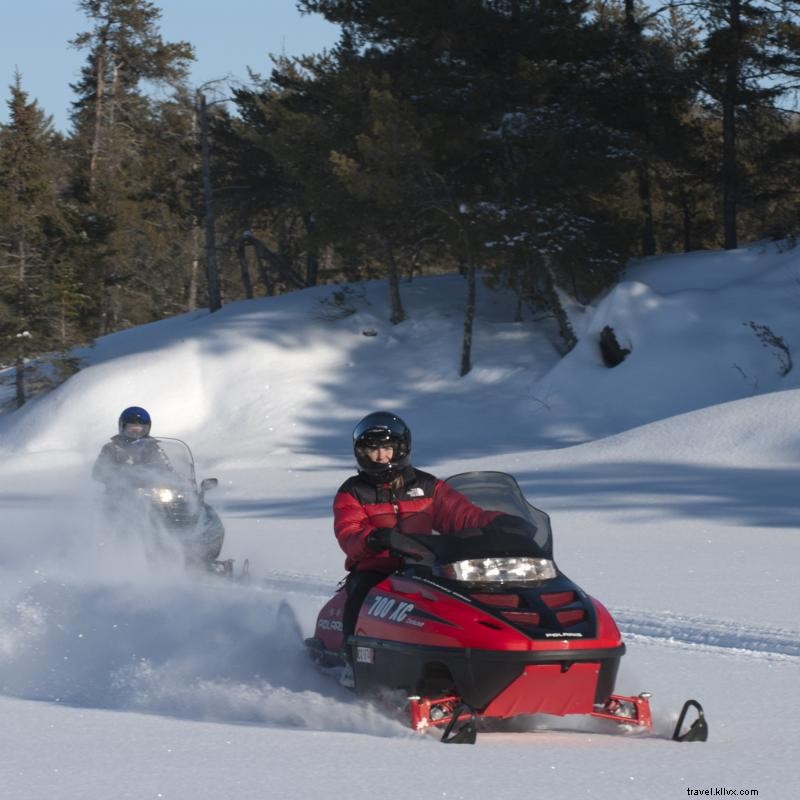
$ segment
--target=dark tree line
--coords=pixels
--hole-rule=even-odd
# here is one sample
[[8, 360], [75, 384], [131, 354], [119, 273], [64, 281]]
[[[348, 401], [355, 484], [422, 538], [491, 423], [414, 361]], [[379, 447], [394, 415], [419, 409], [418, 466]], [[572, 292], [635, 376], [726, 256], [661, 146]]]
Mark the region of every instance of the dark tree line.
[[584, 302], [612, 283], [630, 256], [704, 248], [735, 248], [741, 240], [791, 236], [797, 231], [800, 137], [794, 103], [800, 83], [799, 0], [677, 0], [657, 7], [630, 0], [299, 0], [301, 11], [322, 14], [342, 30], [332, 51], [297, 58], [275, 57], [269, 76], [254, 75], [250, 88], [234, 90], [232, 104], [212, 102], [186, 84], [192, 46], [164, 41], [158, 31], [159, 10], [148, 0], [79, 0], [89, 25], [70, 42], [86, 54], [68, 135], [55, 135], [46, 115], [24, 92], [24, 76], [15, 76], [9, 101], [10, 121], [0, 129], [0, 363], [17, 365], [19, 403], [25, 399], [25, 363], [31, 354], [60, 351], [108, 332], [205, 305], [217, 309], [224, 299], [373, 277], [387, 279], [393, 323], [405, 319], [401, 283], [417, 273], [460, 270], [465, 277], [465, 324], [461, 372], [468, 372], [477, 269], [517, 292], [521, 303], [556, 316], [566, 350], [575, 340], [559, 298], [564, 292]]

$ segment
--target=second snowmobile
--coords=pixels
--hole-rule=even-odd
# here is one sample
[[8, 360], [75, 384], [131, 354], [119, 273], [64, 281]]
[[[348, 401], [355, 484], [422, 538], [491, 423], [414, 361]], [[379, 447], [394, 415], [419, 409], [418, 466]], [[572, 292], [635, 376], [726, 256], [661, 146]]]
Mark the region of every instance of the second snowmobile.
[[233, 575], [233, 560], [219, 560], [225, 533], [223, 524], [218, 514], [205, 500], [205, 494], [219, 484], [216, 478], [206, 478], [197, 484], [193, 456], [187, 444], [181, 440], [167, 437], [153, 439], [160, 452], [160, 459], [144, 464], [125, 465], [121, 468], [113, 485], [108, 487], [105, 502], [106, 514], [116, 526], [141, 536], [148, 557], [155, 560], [172, 555], [182, 559], [187, 566], [227, 575]]

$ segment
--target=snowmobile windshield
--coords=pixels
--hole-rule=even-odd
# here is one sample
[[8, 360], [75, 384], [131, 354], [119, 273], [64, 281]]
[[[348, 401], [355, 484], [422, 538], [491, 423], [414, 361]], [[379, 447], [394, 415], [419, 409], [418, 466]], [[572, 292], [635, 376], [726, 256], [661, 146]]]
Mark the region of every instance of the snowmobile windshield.
[[128, 460], [121, 464], [114, 481], [117, 491], [146, 490], [168, 488], [194, 494], [197, 493], [193, 460], [191, 452], [185, 443], [176, 439], [146, 437], [136, 442], [127, 449]]
[[195, 468], [192, 454], [187, 444], [178, 439], [170, 438], [159, 438], [155, 440], [165, 457], [170, 470], [177, 479], [195, 484]]
[[536, 553], [548, 558], [552, 558], [552, 534], [549, 515], [530, 504], [525, 497], [516, 480], [510, 474], [494, 471], [474, 471], [458, 474], [447, 479], [447, 483], [462, 494], [472, 503], [486, 510], [494, 510], [524, 519], [531, 523], [535, 529], [531, 539]]
[[[418, 562], [422, 566], [444, 565], [481, 559], [534, 559], [551, 561], [552, 557], [552, 537], [548, 515], [527, 502], [513, 476], [498, 472], [471, 472], [455, 476], [446, 482], [483, 510], [493, 510], [519, 519], [510, 521], [509, 527], [504, 528], [502, 516], [490, 528], [441, 533], [430, 529], [430, 518], [420, 514], [404, 516], [397, 524], [401, 535], [396, 542], [398, 553], [412, 553], [406, 563]], [[520, 518], [530, 523], [529, 527], [518, 525]]]

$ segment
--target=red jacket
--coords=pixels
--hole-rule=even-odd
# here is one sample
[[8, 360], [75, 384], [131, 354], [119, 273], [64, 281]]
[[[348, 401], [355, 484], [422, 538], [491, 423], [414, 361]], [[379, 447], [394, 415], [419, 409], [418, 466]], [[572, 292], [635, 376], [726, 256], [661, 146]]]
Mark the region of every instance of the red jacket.
[[335, 536], [346, 555], [345, 570], [373, 570], [390, 573], [402, 566], [402, 561], [387, 552], [375, 553], [366, 544], [367, 537], [374, 529], [397, 527], [405, 533], [430, 533], [434, 530], [445, 533], [484, 526], [498, 515], [499, 511], [486, 511], [471, 503], [464, 496], [444, 482], [427, 473], [409, 467], [404, 470], [405, 487], [400, 497], [396, 497], [390, 485], [374, 483], [367, 474], [361, 473], [348, 479], [338, 490], [333, 503]]

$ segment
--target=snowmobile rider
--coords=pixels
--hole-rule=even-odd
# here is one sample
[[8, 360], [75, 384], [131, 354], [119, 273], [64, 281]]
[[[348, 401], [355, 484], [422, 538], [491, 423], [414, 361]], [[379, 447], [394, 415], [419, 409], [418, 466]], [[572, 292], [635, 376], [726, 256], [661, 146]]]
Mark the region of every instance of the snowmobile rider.
[[107, 493], [112, 494], [130, 490], [135, 483], [135, 474], [138, 468], [171, 469], [168, 459], [156, 440], [150, 437], [151, 421], [150, 415], [144, 408], [134, 406], [123, 409], [118, 421], [118, 434], [103, 446], [93, 466], [92, 477], [105, 485]]
[[404, 559], [390, 550], [392, 533], [429, 534], [434, 530], [444, 534], [475, 528], [490, 529], [494, 526], [529, 531], [532, 525], [525, 520], [495, 511], [481, 509], [445, 482], [411, 466], [411, 431], [401, 418], [390, 412], [378, 411], [365, 416], [353, 430], [353, 448], [359, 471], [340, 487], [333, 502], [335, 536], [347, 556], [344, 569], [348, 570], [343, 626], [345, 654], [349, 664], [348, 637], [354, 634], [359, 609], [370, 590], [388, 575], [402, 567]]

